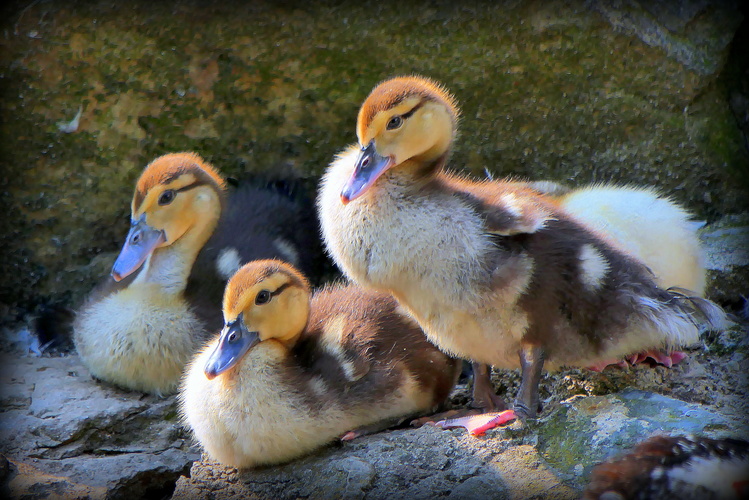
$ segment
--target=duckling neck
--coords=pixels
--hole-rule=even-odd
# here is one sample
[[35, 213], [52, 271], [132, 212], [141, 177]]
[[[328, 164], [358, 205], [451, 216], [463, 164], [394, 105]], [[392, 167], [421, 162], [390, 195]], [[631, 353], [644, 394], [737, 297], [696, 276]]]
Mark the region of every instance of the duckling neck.
[[191, 231], [185, 234], [171, 245], [157, 249], [152, 254], [146, 261], [143, 269], [131, 285], [147, 284], [155, 284], [160, 286], [165, 294], [180, 294], [185, 290], [190, 273], [200, 251], [207, 241], [213, 231], [214, 224], [209, 231]]
[[444, 152], [439, 156], [428, 159], [421, 157], [416, 157], [408, 160], [391, 171], [389, 177], [390, 183], [409, 191], [418, 191], [431, 182], [436, 179], [443, 170], [447, 162], [449, 152]]

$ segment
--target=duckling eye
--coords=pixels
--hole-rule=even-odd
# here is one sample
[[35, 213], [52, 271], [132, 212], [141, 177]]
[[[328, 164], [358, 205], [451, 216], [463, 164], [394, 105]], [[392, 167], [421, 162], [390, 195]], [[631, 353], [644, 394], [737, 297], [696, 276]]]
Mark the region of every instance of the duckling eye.
[[399, 128], [402, 124], [403, 120], [401, 116], [393, 116], [387, 124], [387, 130], [391, 130]]
[[271, 299], [272, 296], [269, 290], [261, 290], [256, 297], [255, 304], [258, 305], [262, 305], [268, 303]]
[[174, 190], [165, 190], [160, 196], [158, 200], [158, 204], [164, 206], [162, 205], [167, 205], [171, 203], [173, 200], [175, 196], [175, 194]]

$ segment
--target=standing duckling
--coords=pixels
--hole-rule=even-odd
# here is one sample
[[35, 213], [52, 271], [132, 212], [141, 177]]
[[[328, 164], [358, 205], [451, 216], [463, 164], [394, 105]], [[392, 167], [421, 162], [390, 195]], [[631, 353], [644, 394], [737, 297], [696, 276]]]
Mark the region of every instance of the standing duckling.
[[331, 164], [324, 177], [318, 203], [323, 234], [329, 252], [343, 272], [361, 285], [391, 292], [421, 325], [430, 340], [452, 355], [503, 368], [521, 368], [521, 385], [514, 407], [520, 417], [535, 417], [539, 410], [538, 386], [543, 368], [584, 367], [613, 363], [644, 351], [671, 349], [698, 342], [697, 313], [717, 325], [725, 316], [716, 305], [688, 294], [674, 293], [659, 288], [647, 268], [601, 234], [578, 221], [547, 196], [520, 183], [501, 181], [472, 181], [444, 171], [457, 129], [458, 109], [453, 97], [432, 81], [417, 76], [389, 79], [376, 87], [361, 107], [356, 125], [359, 144], [349, 147]]
[[391, 296], [350, 286], [331, 286], [318, 291], [310, 298], [309, 283], [294, 267], [277, 260], [264, 260], [246, 264], [228, 282], [223, 301], [224, 327], [219, 337], [207, 345], [195, 358], [188, 368], [180, 394], [183, 416], [206, 451], [219, 462], [241, 468], [285, 462], [304, 455], [342, 436], [346, 439], [390, 426], [407, 417], [431, 411], [446, 399], [459, 374], [460, 362], [448, 357], [427, 341], [416, 323], [402, 311]]
[[309, 212], [295, 201], [277, 191], [250, 186], [240, 187], [227, 199], [225, 182], [215, 169], [193, 153], [175, 153], [157, 158], [148, 165], [138, 180], [133, 200], [131, 229], [112, 270], [111, 277], [93, 292], [77, 315], [74, 324], [74, 342], [83, 363], [95, 377], [125, 388], [163, 395], [175, 392], [186, 364], [206, 339], [207, 332], [221, 324], [220, 303], [225, 282], [243, 263], [253, 259], [278, 257], [302, 264], [307, 271], [311, 264], [307, 256], [316, 245], [316, 227], [307, 220]]

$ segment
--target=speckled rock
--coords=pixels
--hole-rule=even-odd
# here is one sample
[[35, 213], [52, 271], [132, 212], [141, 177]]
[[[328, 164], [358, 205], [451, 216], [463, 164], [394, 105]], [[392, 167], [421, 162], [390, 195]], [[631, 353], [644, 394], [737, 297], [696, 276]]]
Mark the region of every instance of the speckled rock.
[[129, 204], [134, 182], [143, 167], [158, 154], [195, 149], [229, 176], [249, 172], [306, 178], [311, 189], [334, 154], [355, 139], [354, 124], [358, 106], [377, 82], [392, 75], [417, 72], [444, 82], [462, 103], [461, 134], [451, 166], [474, 174], [552, 179], [574, 185], [595, 181], [633, 182], [656, 185], [706, 219], [736, 211], [746, 203], [747, 157], [734, 105], [746, 97], [746, 52], [730, 47], [742, 15], [736, 1], [686, 1], [674, 8], [633, 1], [473, 2], [423, 2], [404, 9], [401, 2], [387, 0], [370, 5], [351, 2], [126, 2], [14, 1], [2, 7], [0, 78], [3, 86], [0, 169], [0, 202], [6, 215], [0, 221], [0, 320], [13, 323], [47, 303], [76, 307], [99, 278], [90, 263], [97, 255], [116, 253], [127, 230]]
[[687, 403], [660, 395], [638, 390], [627, 390], [611, 395], [576, 399], [540, 421], [538, 432], [539, 449], [548, 462], [564, 477], [569, 478], [579, 486], [586, 480], [593, 466], [631, 447], [650, 436], [656, 434], [678, 435], [691, 434], [712, 437], [749, 437], [749, 417], [745, 415], [737, 421], [713, 412], [700, 405]]
[[472, 437], [463, 430], [443, 431], [428, 426], [417, 430], [400, 430], [367, 437], [336, 447], [330, 447], [303, 459], [285, 465], [254, 470], [238, 470], [215, 463], [205, 456], [193, 465], [189, 477], [179, 478], [173, 499], [288, 498], [352, 498], [365, 499], [408, 498], [444, 498], [555, 499], [578, 498], [594, 465], [610, 456], [632, 447], [643, 439], [655, 433], [676, 435], [688, 433], [712, 436], [749, 436], [749, 418], [737, 422], [704, 407], [644, 391], [628, 390], [614, 395], [573, 399], [538, 421], [523, 427], [516, 423], [505, 428], [489, 431], [485, 437]]
[[168, 494], [173, 488], [175, 481], [199, 455], [177, 421], [175, 398], [162, 399], [123, 391], [95, 382], [80, 363], [77, 356], [49, 357], [23, 356], [16, 351], [0, 353], [0, 374], [3, 388], [0, 394], [0, 432], [1, 452], [10, 459], [9, 473], [4, 481], [15, 498], [46, 498], [53, 493], [63, 498], [134, 498], [149, 494]]

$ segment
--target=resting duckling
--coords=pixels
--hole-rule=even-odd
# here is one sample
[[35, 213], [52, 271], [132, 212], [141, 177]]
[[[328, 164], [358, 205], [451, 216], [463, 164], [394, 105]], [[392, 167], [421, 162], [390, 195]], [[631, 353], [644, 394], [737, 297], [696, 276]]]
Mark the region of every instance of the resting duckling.
[[385, 428], [409, 416], [428, 412], [445, 401], [459, 374], [460, 363], [444, 354], [428, 342], [415, 322], [402, 312], [392, 296], [351, 286], [326, 287], [311, 296], [308, 281], [294, 267], [277, 260], [266, 260], [246, 263], [227, 284], [223, 302], [225, 325], [219, 337], [208, 344], [195, 358], [188, 368], [180, 393], [183, 416], [206, 451], [219, 462], [241, 468], [285, 462], [301, 456], [342, 436], [346, 438]]
[[700, 226], [684, 208], [652, 188], [631, 186], [619, 186], [602, 184], [573, 189], [554, 198], [573, 217], [607, 236], [626, 252], [640, 260], [653, 272], [656, 283], [662, 288], [678, 287], [690, 290], [700, 297], [704, 296], [706, 281], [703, 251], [696, 231]]
[[125, 388], [163, 395], [175, 392], [184, 369], [191, 357], [206, 339], [207, 332], [221, 325], [220, 304], [225, 282], [243, 263], [253, 259], [278, 257], [302, 264], [309, 270], [307, 254], [316, 244], [315, 226], [302, 222], [308, 216], [298, 203], [276, 191], [248, 186], [237, 188], [228, 200], [224, 180], [213, 167], [193, 153], [175, 153], [157, 158], [148, 165], [138, 180], [132, 204], [132, 225], [109, 278], [94, 292], [79, 312], [74, 323], [74, 342], [82, 361], [94, 377]]
[[476, 182], [444, 171], [457, 128], [458, 112], [454, 98], [435, 83], [421, 77], [403, 77], [385, 81], [373, 90], [359, 112], [357, 127], [359, 142], [339, 155], [324, 175], [318, 202], [321, 224], [328, 251], [345, 274], [363, 286], [391, 292], [419, 323], [430, 340], [452, 355], [503, 368], [521, 368], [521, 386], [514, 407], [520, 417], [535, 417], [539, 410], [538, 386], [543, 367], [555, 370], [562, 366], [587, 367], [658, 348], [668, 350], [699, 341], [695, 313], [700, 312], [717, 326], [724, 316], [718, 306], [685, 293], [674, 293], [658, 288], [647, 268], [593, 229], [576, 220], [550, 198], [520, 183], [501, 181]]

